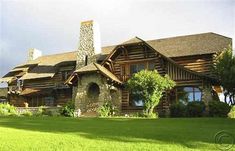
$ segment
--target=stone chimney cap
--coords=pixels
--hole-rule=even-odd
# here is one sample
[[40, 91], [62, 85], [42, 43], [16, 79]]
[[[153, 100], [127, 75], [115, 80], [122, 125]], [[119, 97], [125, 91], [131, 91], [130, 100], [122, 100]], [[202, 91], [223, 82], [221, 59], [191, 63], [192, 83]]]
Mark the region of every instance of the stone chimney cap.
[[81, 22], [82, 25], [87, 24], [91, 24], [95, 21], [91, 20], [87, 20], [89, 21], [85, 21]]

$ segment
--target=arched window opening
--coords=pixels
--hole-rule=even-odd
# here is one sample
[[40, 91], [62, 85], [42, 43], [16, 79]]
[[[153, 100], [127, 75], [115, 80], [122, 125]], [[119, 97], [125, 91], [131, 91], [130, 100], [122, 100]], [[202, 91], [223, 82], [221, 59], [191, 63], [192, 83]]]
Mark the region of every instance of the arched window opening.
[[88, 98], [94, 100], [98, 99], [100, 93], [100, 89], [98, 85], [95, 83], [90, 83], [88, 86], [87, 94]]

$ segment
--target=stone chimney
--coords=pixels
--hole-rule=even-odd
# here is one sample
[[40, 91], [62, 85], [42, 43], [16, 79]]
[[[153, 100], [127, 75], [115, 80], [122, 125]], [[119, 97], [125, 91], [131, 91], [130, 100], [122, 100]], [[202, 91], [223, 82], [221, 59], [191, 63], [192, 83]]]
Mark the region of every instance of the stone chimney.
[[91, 20], [89, 21], [87, 21], [81, 22], [80, 31], [79, 43], [77, 57], [77, 64], [76, 69], [78, 69], [90, 63], [95, 62], [96, 62], [96, 56], [94, 55], [101, 53], [101, 47], [100, 38], [99, 27], [97, 23]]
[[28, 50], [28, 61], [31, 61], [36, 59], [41, 56], [42, 56], [42, 52], [41, 51], [34, 48], [32, 48]]

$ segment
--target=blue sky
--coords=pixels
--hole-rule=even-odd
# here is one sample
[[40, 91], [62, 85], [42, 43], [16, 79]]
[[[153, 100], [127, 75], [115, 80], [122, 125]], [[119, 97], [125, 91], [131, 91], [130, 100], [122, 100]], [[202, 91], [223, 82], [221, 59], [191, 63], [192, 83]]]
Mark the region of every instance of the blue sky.
[[78, 48], [79, 27], [81, 21], [88, 20], [95, 20], [100, 24], [101, 40], [103, 46], [108, 45], [117, 44], [136, 36], [146, 40], [190, 34], [209, 32], [213, 32], [227, 36], [235, 39], [235, 2], [232, 0], [177, 0], [179, 1], [171, 0], [99, 0], [39, 0], [0, 0], [0, 76], [3, 76], [10, 69], [18, 64], [26, 61], [27, 52], [29, 48], [36, 48], [42, 51], [43, 55], [75, 50]]

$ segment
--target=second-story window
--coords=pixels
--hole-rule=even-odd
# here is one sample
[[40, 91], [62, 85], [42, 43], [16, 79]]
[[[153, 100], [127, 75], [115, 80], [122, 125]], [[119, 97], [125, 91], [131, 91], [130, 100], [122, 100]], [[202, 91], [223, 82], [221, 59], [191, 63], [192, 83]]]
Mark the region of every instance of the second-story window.
[[154, 70], [155, 68], [155, 63], [153, 62], [145, 62], [145, 63], [131, 64], [130, 67], [130, 75], [131, 75], [145, 69], [150, 70]]
[[139, 63], [141, 64], [131, 64], [130, 67], [130, 75], [131, 75], [145, 69], [145, 64], [143, 63]]

